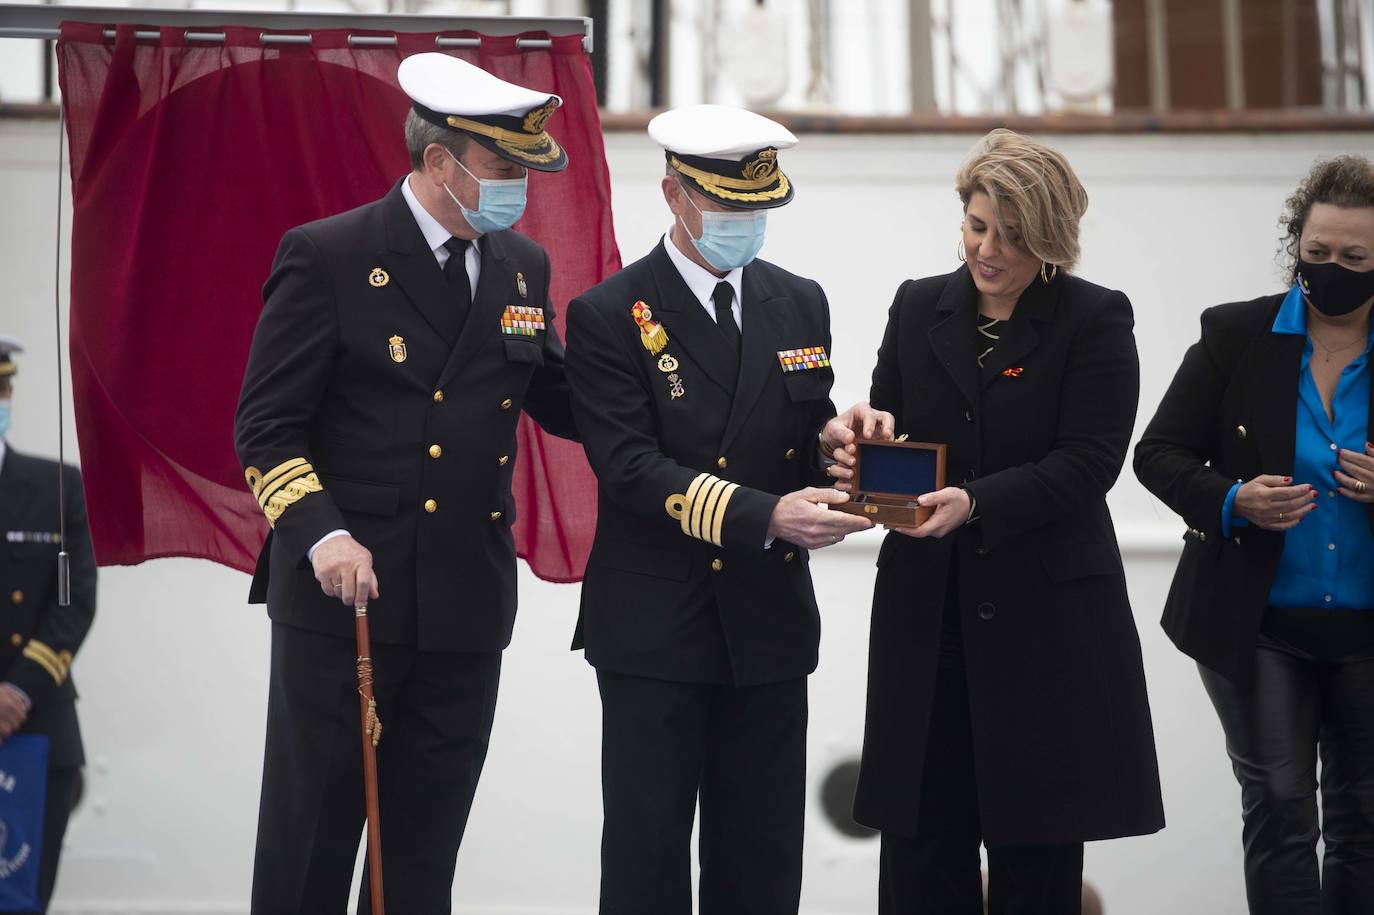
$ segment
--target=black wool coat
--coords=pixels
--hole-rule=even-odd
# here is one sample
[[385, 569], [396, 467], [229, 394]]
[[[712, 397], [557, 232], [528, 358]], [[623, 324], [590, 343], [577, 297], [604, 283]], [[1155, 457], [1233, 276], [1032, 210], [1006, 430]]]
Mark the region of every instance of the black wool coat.
[[897, 417], [897, 430], [915, 440], [947, 443], [948, 484], [966, 486], [976, 499], [978, 520], [941, 539], [919, 540], [891, 532], [881, 547], [873, 605], [867, 720], [855, 815], [860, 822], [902, 834], [915, 831], [927, 744], [942, 738], [927, 730], [947, 586], [954, 585], [962, 624], [982, 833], [988, 846], [1056, 844], [1150, 833], [1165, 825], [1141, 653], [1106, 497], [1124, 462], [1137, 406], [1139, 373], [1131, 306], [1125, 295], [1065, 274], [1028, 287], [981, 370], [976, 351], [977, 292], [966, 266], [951, 274], [905, 282], [897, 292], [873, 376], [871, 403]]
[[[1271, 331], [1285, 294], [1211, 307], [1201, 315], [1201, 337], [1189, 350], [1135, 451], [1134, 469], [1142, 484], [1183, 518], [1185, 546], [1164, 608], [1163, 629], [1183, 652], [1231, 680], [1246, 684], [1253, 674], [1256, 641], [1284, 544], [1284, 534], [1252, 526], [1234, 527], [1227, 538], [1221, 533], [1221, 508], [1233, 484], [1262, 474], [1291, 475], [1294, 467], [1298, 389], [1305, 338]], [[1366, 508], [1374, 530], [1374, 505]], [[1374, 441], [1374, 416], [1371, 412], [1370, 438]]]

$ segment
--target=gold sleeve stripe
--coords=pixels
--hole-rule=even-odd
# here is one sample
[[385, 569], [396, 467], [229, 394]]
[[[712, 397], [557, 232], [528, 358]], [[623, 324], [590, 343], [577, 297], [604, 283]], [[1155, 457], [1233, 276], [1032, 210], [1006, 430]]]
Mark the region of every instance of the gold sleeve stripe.
[[302, 463], [279, 477], [270, 483], [265, 483], [261, 488], [258, 498], [260, 506], [265, 507], [273, 495], [297, 479], [314, 473], [313, 465], [306, 463]]
[[254, 494], [260, 501], [265, 490], [280, 479], [308, 463], [305, 457], [297, 457], [286, 461], [259, 477], [256, 485], [252, 485]]
[[703, 472], [694, 479], [685, 494], [672, 494], [665, 502], [665, 510], [669, 516], [680, 522], [683, 532], [689, 536], [721, 546], [724, 519], [727, 505], [739, 485]]
[[731, 483], [723, 492], [717, 504], [711, 532], [711, 542], [718, 546], [722, 546], [722, 539], [723, 523], [727, 505], [734, 492], [739, 488], [739, 484]]
[[701, 519], [700, 526], [694, 531], [694, 535], [699, 539], [711, 541], [711, 532], [718, 502], [721, 494], [728, 487], [729, 482], [719, 479], [715, 479], [703, 498], [699, 499], [698, 504], [701, 509]]
[[713, 497], [723, 483], [718, 478], [710, 477], [708, 481], [704, 483], [692, 505], [690, 520], [689, 536], [699, 539], [707, 539], [702, 534], [704, 522], [705, 529], [709, 530], [709, 517], [706, 513], [708, 504], [714, 503]]
[[58, 653], [44, 643], [36, 640], [32, 640], [27, 643], [22, 653], [23, 657], [33, 661], [43, 667], [60, 687], [64, 683], [68, 675], [71, 658], [70, 653], [66, 652]]
[[311, 493], [322, 492], [323, 487], [317, 475], [306, 465], [307, 472], [286, 482], [268, 496], [262, 507], [270, 526], [275, 527], [276, 522], [288, 507]]
[[711, 478], [709, 474], [703, 473], [697, 476], [690, 485], [684, 498], [685, 504], [681, 514], [677, 515], [680, 521], [683, 532], [691, 536], [695, 536], [692, 531], [691, 517], [693, 506], [701, 493], [703, 485]]

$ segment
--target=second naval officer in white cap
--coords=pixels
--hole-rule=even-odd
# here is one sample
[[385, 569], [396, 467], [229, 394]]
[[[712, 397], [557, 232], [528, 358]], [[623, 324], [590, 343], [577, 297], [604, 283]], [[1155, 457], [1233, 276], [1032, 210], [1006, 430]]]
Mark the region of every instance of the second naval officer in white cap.
[[[575, 435], [549, 292], [549, 257], [540, 246], [511, 229], [525, 207], [527, 170], [558, 171], [567, 157], [546, 127], [560, 98], [508, 83], [454, 57], [426, 52], [401, 62], [398, 81], [413, 103], [404, 130], [412, 170], [378, 201], [286, 232], [267, 283], [236, 417], [236, 447], [247, 481], [271, 527], [253, 581], [250, 601], [266, 603], [273, 626], [267, 734], [252, 902], [254, 915], [345, 912], [364, 815], [355, 666], [354, 607], [369, 606], [378, 711], [384, 727], [379, 753], [384, 885], [391, 912], [448, 913], [457, 854], [488, 745], [503, 650], [510, 640], [516, 603], [511, 476], [516, 462], [516, 424], [523, 409], [553, 435]], [[369, 909], [366, 877], [359, 911]]]
[[585, 578], [575, 644], [596, 669], [603, 711], [601, 915], [692, 915], [690, 838], [700, 800], [700, 912], [704, 915], [796, 915], [801, 884], [808, 676], [817, 664], [819, 621], [807, 553], [872, 525], [864, 518], [824, 509], [847, 496], [825, 487], [824, 458], [862, 433], [891, 436], [891, 418], [859, 406], [835, 417], [829, 310], [820, 285], [759, 259], [768, 212], [791, 201], [795, 190], [778, 157], [797, 140], [781, 125], [747, 110], [699, 105], [660, 114], [648, 128], [667, 156], [662, 192], [674, 223], [651, 253], [569, 303], [568, 369], [578, 427], [599, 482], [598, 525]]

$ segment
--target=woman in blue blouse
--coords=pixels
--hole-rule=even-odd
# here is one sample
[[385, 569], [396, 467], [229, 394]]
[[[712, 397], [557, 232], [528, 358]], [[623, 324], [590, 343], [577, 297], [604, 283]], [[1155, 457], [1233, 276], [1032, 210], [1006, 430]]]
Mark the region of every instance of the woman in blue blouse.
[[[1371, 309], [1374, 305], [1374, 163], [1355, 155], [1319, 162], [1286, 203], [1286, 246], [1293, 282], [1287, 293], [1210, 308], [1202, 314], [1202, 337], [1189, 350], [1135, 453], [1135, 470], [1143, 484], [1182, 516], [1189, 527], [1162, 623], [1178, 647], [1198, 661], [1204, 685], [1219, 715], [1242, 796], [1245, 878], [1251, 914], [1374, 913], [1374, 450], [1371, 420]], [[1315, 850], [1319, 835], [1326, 844], [1320, 868]], [[1319, 825], [1317, 801], [1319, 755], [1322, 818]]]

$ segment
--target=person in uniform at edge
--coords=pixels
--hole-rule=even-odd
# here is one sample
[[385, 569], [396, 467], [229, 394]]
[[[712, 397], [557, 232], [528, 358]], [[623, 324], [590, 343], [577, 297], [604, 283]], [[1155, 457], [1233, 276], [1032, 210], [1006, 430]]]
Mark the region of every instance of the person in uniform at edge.
[[[936, 511], [921, 527], [889, 533], [879, 553], [872, 617], [867, 720], [854, 818], [881, 830], [880, 911], [883, 915], [978, 915], [984, 911], [978, 845], [989, 848], [989, 911], [995, 915], [1063, 915], [1080, 912], [1084, 841], [1153, 833], [1165, 825], [1141, 650], [1106, 496], [1123, 466], [1137, 408], [1139, 369], [1128, 297], [1070, 274], [1079, 254], [1078, 230], [1088, 196], [1061, 153], [1011, 131], [995, 130], [976, 144], [955, 178], [964, 213], [959, 268], [950, 274], [903, 282], [896, 294], [873, 374], [870, 402], [898, 417], [897, 429], [914, 440], [946, 443], [949, 474], [956, 483], [919, 499]], [[831, 474], [848, 481], [850, 469], [836, 463]]]
[[[1189, 528], [1161, 622], [1173, 642], [1195, 661], [1219, 718], [1241, 794], [1245, 881], [1250, 912], [1256, 915], [1342, 915], [1374, 912], [1374, 516], [1374, 416], [1371, 412], [1371, 312], [1374, 308], [1374, 162], [1351, 154], [1318, 163], [1285, 203], [1285, 292], [1209, 308], [1201, 314], [1201, 338], [1189, 350], [1135, 451], [1135, 471], [1143, 484], [1183, 518]], [[1319, 817], [1317, 757], [1321, 760]]]
[[829, 307], [820, 286], [755, 257], [763, 244], [767, 210], [789, 203], [795, 193], [777, 154], [797, 142], [789, 131], [767, 118], [724, 106], [698, 106], [665, 112], [650, 121], [649, 135], [667, 150], [662, 191], [675, 222], [651, 253], [570, 302], [568, 369], [578, 427], [599, 484], [599, 513], [574, 643], [596, 669], [603, 711], [601, 915], [691, 915], [690, 835], [700, 799], [700, 911], [705, 915], [797, 913], [801, 879], [808, 674], [816, 667], [820, 624], [806, 554], [872, 525], [864, 518], [825, 509], [848, 498], [826, 487], [821, 447], [847, 455], [856, 434], [891, 436], [891, 420], [860, 405], [833, 419]]
[[[62, 844], [70, 815], [80, 793], [84, 751], [75, 704], [77, 694], [69, 672], [74, 658], [94, 620], [97, 576], [86, 515], [81, 476], [76, 468], [16, 452], [8, 443], [16, 360], [23, 347], [12, 337], [0, 336], [0, 527], [5, 531], [5, 550], [0, 565], [0, 594], [7, 608], [5, 629], [0, 640], [0, 744], [17, 733], [46, 735], [50, 741], [39, 881], [40, 912], [45, 912], [55, 884]], [[65, 607], [58, 604], [58, 554], [61, 549], [59, 514], [59, 471], [65, 500], [65, 523], [70, 573], [70, 603]]]
[[[549, 292], [549, 257], [540, 246], [510, 229], [525, 207], [527, 170], [558, 171], [566, 166], [566, 154], [544, 127], [561, 99], [514, 85], [455, 58], [427, 52], [401, 62], [398, 82], [414, 103], [404, 126], [412, 169], [382, 200], [286, 232], [264, 290], [265, 306], [254, 336], [236, 419], [236, 443], [247, 481], [272, 527], [255, 574], [250, 601], [266, 601], [273, 627], [267, 734], [252, 904], [253, 913], [344, 912], [364, 815], [355, 665], [354, 606], [368, 605], [374, 652], [376, 698], [384, 730], [378, 753], [387, 900], [396, 913], [448, 913], [457, 854], [488, 745], [503, 650], [509, 643], [517, 600], [511, 481], [521, 409], [549, 432], [570, 439], [575, 433]], [[370, 909], [365, 879], [359, 911]]]

